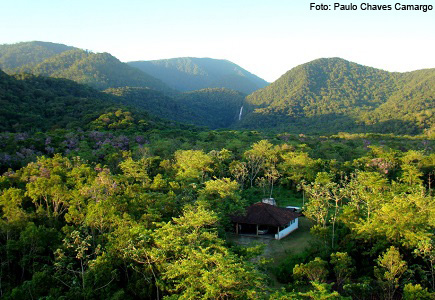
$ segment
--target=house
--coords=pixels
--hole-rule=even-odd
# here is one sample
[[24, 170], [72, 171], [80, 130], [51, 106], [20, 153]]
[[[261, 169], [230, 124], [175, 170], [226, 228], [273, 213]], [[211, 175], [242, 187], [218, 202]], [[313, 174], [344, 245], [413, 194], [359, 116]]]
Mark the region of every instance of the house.
[[258, 235], [262, 235], [274, 238], [278, 240], [286, 236], [298, 228], [298, 218], [302, 215], [291, 209], [278, 207], [264, 202], [258, 202], [246, 208], [245, 214], [231, 216], [231, 220], [235, 225], [236, 234]]

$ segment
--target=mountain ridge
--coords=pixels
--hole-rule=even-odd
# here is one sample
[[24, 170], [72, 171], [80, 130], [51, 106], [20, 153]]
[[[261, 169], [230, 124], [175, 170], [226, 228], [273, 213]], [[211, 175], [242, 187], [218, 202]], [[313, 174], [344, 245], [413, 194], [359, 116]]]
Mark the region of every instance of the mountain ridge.
[[226, 88], [236, 90], [248, 94], [269, 84], [264, 80], [246, 70], [229, 60], [204, 57], [200, 58], [196, 57], [179, 57], [176, 58], [146, 61], [132, 61], [127, 64], [136, 67], [145, 72], [161, 80], [173, 88], [182, 91], [186, 91], [197, 90], [205, 88]]
[[[267, 128], [303, 127], [306, 131], [325, 131], [368, 130], [372, 130], [375, 123], [393, 122], [396, 128], [402, 121], [405, 127], [400, 129], [407, 133], [414, 133], [433, 126], [432, 116], [434, 111], [434, 105], [435, 69], [426, 69], [403, 73], [386, 71], [358, 64], [339, 58], [321, 58], [298, 66], [288, 71], [270, 85], [247, 96], [247, 113], [238, 127], [256, 128], [255, 124], [265, 124]], [[347, 124], [341, 128], [337, 128], [336, 124], [329, 124], [336, 119]], [[399, 102], [405, 110], [404, 114], [396, 107]], [[386, 127], [375, 130], [391, 130]], [[419, 95], [418, 99], [413, 95]]]
[[[15, 74], [24, 72], [38, 75], [42, 75], [57, 78], [63, 78], [72, 80], [82, 84], [86, 84], [101, 90], [112, 87], [131, 86], [135, 86], [146, 87], [162, 91], [171, 94], [175, 92], [158, 79], [126, 64], [107, 52], [99, 53], [59, 44], [38, 41], [36, 42], [25, 42], [16, 44], [0, 46], [0, 68], [10, 74]], [[15, 50], [14, 60], [20, 63], [14, 63], [9, 60]]]
[[[355, 63], [338, 57], [317, 59], [294, 67], [270, 84], [228, 60], [189, 57], [150, 61], [140, 61], [141, 65], [151, 66], [163, 74], [170, 74], [185, 90], [189, 85], [193, 90], [179, 92], [158, 78], [133, 66], [134, 62], [123, 63], [109, 53], [96, 53], [61, 44], [34, 41], [0, 46], [0, 66], [9, 74], [27, 73], [67, 79], [121, 95], [120, 101], [136, 105], [164, 118], [215, 128], [261, 129], [313, 133], [336, 133], [341, 131], [416, 134], [434, 127], [435, 113], [435, 69], [429, 68], [407, 72], [391, 72]], [[240, 91], [245, 89], [256, 90], [245, 97]], [[241, 120], [237, 117], [242, 105], [244, 109]]]

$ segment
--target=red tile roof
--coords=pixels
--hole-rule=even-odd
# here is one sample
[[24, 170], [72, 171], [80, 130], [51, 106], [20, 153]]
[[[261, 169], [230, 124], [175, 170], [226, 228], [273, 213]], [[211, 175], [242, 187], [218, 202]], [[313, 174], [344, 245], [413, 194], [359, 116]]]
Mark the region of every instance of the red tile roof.
[[275, 226], [283, 226], [287, 224], [291, 221], [297, 218], [302, 215], [295, 212], [291, 209], [283, 208], [260, 202], [258, 202], [246, 208], [245, 215], [241, 215], [231, 216], [231, 220], [236, 223], [253, 224]]

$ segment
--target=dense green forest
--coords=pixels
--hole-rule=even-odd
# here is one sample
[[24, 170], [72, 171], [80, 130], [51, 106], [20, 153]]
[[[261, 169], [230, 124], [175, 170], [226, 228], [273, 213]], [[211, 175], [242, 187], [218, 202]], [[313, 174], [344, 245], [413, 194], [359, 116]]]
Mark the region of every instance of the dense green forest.
[[[110, 88], [100, 92], [86, 85], [81, 85], [69, 80], [49, 78], [42, 76], [26, 74], [8, 75], [0, 70], [0, 116], [3, 120], [0, 125], [2, 131], [45, 130], [59, 128], [80, 128], [87, 129], [89, 122], [105, 112], [126, 108], [133, 113], [133, 117], [141, 122], [145, 128], [160, 127], [173, 123], [169, 120], [213, 128], [223, 128], [228, 127], [237, 119], [237, 115], [244, 100], [245, 95], [233, 90], [221, 89], [207, 89], [183, 93], [173, 97], [168, 96], [159, 91], [146, 88], [134, 87]], [[217, 113], [211, 113], [216, 109]]]
[[[0, 130], [13, 132], [28, 131], [36, 132], [57, 129], [64, 129], [79, 128], [88, 129], [92, 121], [102, 114], [124, 108], [128, 101], [122, 98], [103, 93], [85, 85], [81, 85], [69, 80], [51, 78], [26, 74], [21, 74], [10, 76], [0, 70], [0, 119]], [[136, 123], [145, 128], [149, 127], [168, 126], [169, 122], [161, 120], [149, 114], [145, 111], [130, 105], [128, 109], [132, 113]]]
[[[293, 69], [270, 86], [248, 96], [234, 90], [214, 88], [178, 93], [168, 90], [164, 92], [140, 84], [143, 77], [133, 76], [137, 84], [128, 85], [128, 69], [109, 54], [95, 54], [66, 46], [37, 42], [0, 46], [1, 68], [35, 73], [0, 74], [0, 299], [193, 299], [435, 299], [435, 145], [433, 121], [434, 71], [426, 70], [404, 73], [391, 73], [361, 66], [339, 59], [322, 59]], [[301, 227], [275, 244], [255, 237], [248, 243], [236, 236], [230, 216], [243, 213], [245, 207], [272, 195], [280, 206], [302, 206]], [[85, 62], [96, 82], [77, 83], [80, 61]], [[109, 78], [96, 76], [103, 69], [118, 75]], [[242, 126], [263, 129], [249, 131]], [[35, 46], [39, 53], [31, 58]], [[236, 124], [241, 130], [231, 130]]]
[[258, 128], [258, 123], [265, 127], [293, 131], [298, 128], [303, 132], [318, 132], [331, 133], [340, 131], [397, 133], [408, 134], [415, 134], [434, 126], [435, 96], [435, 69], [430, 69], [404, 73], [393, 73], [360, 65], [338, 58], [320, 59], [299, 66], [289, 71], [271, 85], [248, 96], [246, 108], [249, 112], [239, 127]]
[[222, 88], [216, 88], [212, 89], [203, 89], [179, 94], [176, 98], [181, 106], [190, 108], [192, 112], [190, 119], [179, 120], [180, 121], [189, 121], [196, 125], [206, 126], [213, 129], [218, 128], [228, 128], [237, 122], [240, 108], [243, 104], [246, 95], [236, 91]]
[[185, 91], [189, 91], [210, 88], [223, 88], [232, 89], [247, 94], [249, 94], [268, 85], [266, 81], [253, 74], [250, 73], [239, 66], [229, 61], [207, 58], [183, 57], [185, 58], [178, 58], [149, 61], [139, 61], [129, 62], [128, 64], [141, 70], [161, 80], [176, 90]]
[[[122, 113], [117, 112], [94, 119], [87, 131], [56, 130], [43, 133], [1, 133], [0, 165], [10, 167], [0, 178], [1, 296], [6, 299], [52, 298], [77, 299], [158, 299], [162, 298], [217, 299], [318, 299], [351, 297], [355, 299], [393, 299], [402, 296], [406, 299], [432, 299], [434, 290], [433, 241], [435, 204], [433, 193], [435, 157], [433, 150], [435, 141], [417, 137], [371, 134], [343, 134], [327, 137], [303, 136], [289, 134], [271, 135], [249, 131], [207, 131], [171, 129], [144, 129], [127, 122], [119, 127], [105, 121]], [[311, 242], [303, 252], [286, 254], [286, 258], [276, 263], [255, 258], [262, 253], [261, 243], [242, 247], [229, 238], [233, 232], [228, 216], [269, 194], [273, 185], [277, 204], [300, 203], [303, 191], [305, 199], [304, 214], [311, 224]], [[131, 115], [123, 112], [124, 120]]]
[[171, 97], [153, 89], [124, 87], [125, 88], [113, 88], [105, 90], [106, 93], [112, 94], [120, 97], [120, 100], [129, 105], [143, 109], [158, 117], [199, 126], [204, 126], [212, 129], [221, 128], [228, 128], [236, 122], [239, 114], [240, 108], [243, 104], [246, 95], [236, 91], [222, 88], [206, 89], [181, 93], [175, 96]]

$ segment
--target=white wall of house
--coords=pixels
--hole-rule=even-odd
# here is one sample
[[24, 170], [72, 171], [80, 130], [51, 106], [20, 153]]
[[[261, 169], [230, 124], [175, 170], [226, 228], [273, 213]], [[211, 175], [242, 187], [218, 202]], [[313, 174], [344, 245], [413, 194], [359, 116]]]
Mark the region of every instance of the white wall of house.
[[293, 231], [297, 229], [298, 227], [298, 218], [296, 218], [296, 219], [289, 223], [289, 226], [280, 231], [278, 232], [280, 233], [275, 234], [275, 239], [281, 239], [289, 234]]

